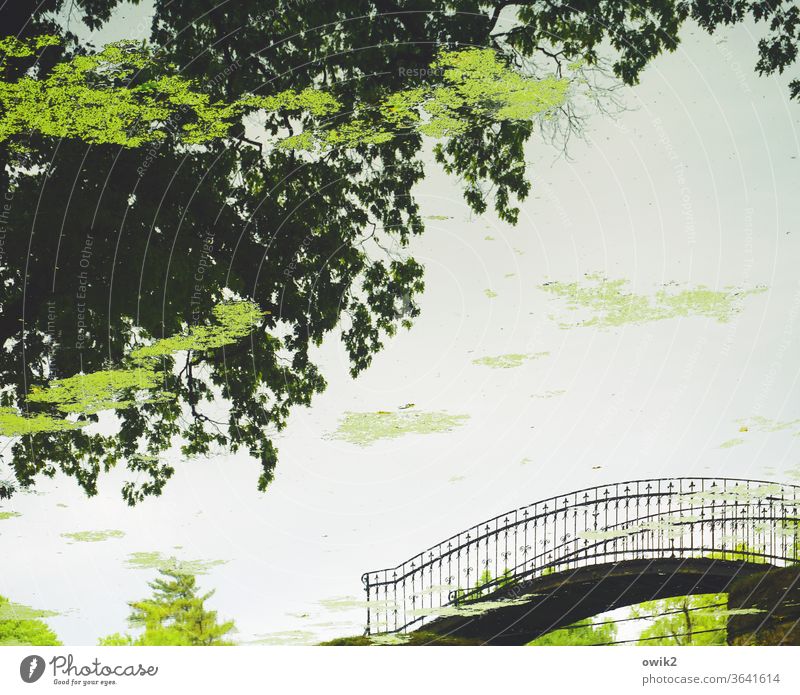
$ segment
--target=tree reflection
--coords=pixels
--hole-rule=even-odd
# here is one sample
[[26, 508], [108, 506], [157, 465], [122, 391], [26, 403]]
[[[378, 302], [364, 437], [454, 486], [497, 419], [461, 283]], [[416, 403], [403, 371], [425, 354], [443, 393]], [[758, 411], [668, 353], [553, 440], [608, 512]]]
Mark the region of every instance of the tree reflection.
[[[169, 131], [162, 140], [133, 148], [30, 134], [22, 152], [0, 147], [0, 187], [3, 193], [1, 287], [0, 422], [13, 437], [3, 457], [20, 486], [60, 472], [74, 478], [89, 495], [96, 493], [100, 474], [123, 462], [134, 476], [122, 490], [129, 504], [160, 492], [174, 470], [166, 456], [175, 443], [189, 456], [210, 452], [212, 447], [246, 451], [260, 462], [259, 489], [268, 487], [278, 458], [273, 439], [295, 405], [308, 405], [326, 382], [309, 353], [330, 332], [339, 330], [355, 375], [366, 368], [387, 337], [419, 315], [416, 298], [424, 288], [422, 267], [407, 251], [409, 241], [425, 229], [412, 190], [423, 178], [423, 133], [406, 123], [388, 138], [352, 138], [315, 154], [264, 143], [321, 131], [318, 114], [278, 107], [253, 114], [222, 137], [193, 147]], [[597, 3], [521, 2], [517, 24], [503, 24], [505, 2], [229, 2], [176, 3], [156, 0], [152, 35], [160, 60], [177, 65], [181, 76], [195, 80], [212, 99], [231, 103], [248, 95], [267, 97], [287, 90], [324, 89], [354, 112], [337, 114], [326, 127], [330, 133], [356, 122], [360, 131], [388, 114], [379, 104], [393, 94], [441, 86], [442, 72], [433, 65], [442, 47], [490, 46], [508, 63], [536, 77], [592, 68], [600, 41], [609, 37], [619, 56], [613, 68], [622, 79], [632, 83], [648, 60], [674, 45], [680, 24], [691, 13], [708, 29], [741, 18], [710, 7], [716, 3]], [[158, 390], [171, 398], [136, 398], [142, 384], [119, 387], [115, 426], [25, 432], [8, 425], [14, 417], [53, 412], [28, 394], [57, 380], [117, 369], [137, 346], [190, 334], [193, 327], [215, 325], [215, 308], [231, 300], [251, 302], [260, 312], [247, 337], [222, 345], [168, 352], [158, 358]], [[492, 206], [503, 220], [516, 222], [515, 201], [530, 192], [522, 148], [537, 127], [534, 119], [507, 119], [456, 104], [457, 123], [435, 147], [435, 158], [463, 182], [466, 202], [477, 213]], [[52, 14], [66, 9], [63, 0], [46, 0], [32, 18], [15, 2], [0, 7], [0, 22], [7, 33], [23, 39], [61, 31]], [[63, 44], [47, 48], [38, 59], [11, 61], [2, 67], [4, 82], [17, 80], [35, 65], [39, 76], [86, 48], [62, 32]], [[91, 26], [101, 26], [118, 4], [115, 0], [75, 0], [71, 8]], [[759, 69], [781, 69], [790, 56], [776, 55]], [[574, 116], [569, 102], [558, 109], [569, 127]], [[796, 24], [781, 20], [774, 33], [796, 31]], [[80, 423], [99, 423], [98, 413], [82, 412]], [[6, 497], [15, 485], [4, 481], [0, 491]], [[777, 10], [761, 10], [774, 20]]]

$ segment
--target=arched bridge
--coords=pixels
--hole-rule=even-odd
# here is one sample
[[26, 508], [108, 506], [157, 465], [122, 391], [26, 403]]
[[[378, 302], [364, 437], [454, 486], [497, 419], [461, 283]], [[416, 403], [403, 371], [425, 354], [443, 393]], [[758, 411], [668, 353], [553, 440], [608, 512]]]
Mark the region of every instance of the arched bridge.
[[498, 644], [522, 644], [548, 631], [614, 608], [671, 596], [723, 592], [734, 578], [771, 567], [800, 563], [800, 486], [761, 481], [696, 477], [690, 478], [639, 480], [589, 488], [543, 500], [484, 521], [437, 544], [393, 568], [367, 572], [362, 577], [367, 597], [367, 634], [398, 633], [420, 628], [440, 634], [456, 634]]

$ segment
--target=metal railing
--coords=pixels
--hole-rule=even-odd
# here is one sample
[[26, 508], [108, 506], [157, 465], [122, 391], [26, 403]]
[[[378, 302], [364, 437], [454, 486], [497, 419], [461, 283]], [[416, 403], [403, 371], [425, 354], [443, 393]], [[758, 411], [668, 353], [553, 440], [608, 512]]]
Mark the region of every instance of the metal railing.
[[477, 600], [509, 584], [583, 566], [636, 559], [715, 557], [719, 559], [767, 563], [779, 566], [800, 562], [800, 486], [760, 481], [714, 478], [661, 478], [599, 486], [555, 496], [484, 521], [433, 546], [395, 567], [367, 572], [362, 577], [367, 596], [367, 634], [399, 632], [417, 628], [446, 611], [447, 607]]

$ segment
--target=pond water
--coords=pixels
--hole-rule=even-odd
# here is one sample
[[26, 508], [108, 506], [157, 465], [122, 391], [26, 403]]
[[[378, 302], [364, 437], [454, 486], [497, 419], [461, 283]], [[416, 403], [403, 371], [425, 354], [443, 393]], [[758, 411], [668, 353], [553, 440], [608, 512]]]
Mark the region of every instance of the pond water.
[[[27, 606], [58, 613], [46, 619], [65, 644], [95, 644], [99, 637], [127, 629], [128, 602], [145, 597], [159, 567], [193, 571], [221, 617], [235, 619], [240, 643], [308, 644], [364, 631], [362, 571], [394, 565], [477, 521], [551, 495], [592, 485], [653, 476], [707, 475], [793, 481], [800, 471], [798, 391], [800, 315], [797, 116], [787, 104], [785, 80], [746, 74], [746, 91], [716, 39], [696, 31], [676, 53], [658, 58], [635, 88], [621, 88], [622, 111], [613, 118], [592, 113], [566, 156], [536, 135], [523, 144], [520, 157], [533, 187], [514, 225], [502, 206], [477, 213], [464, 198], [462, 182], [436, 161], [437, 138], [415, 132], [379, 161], [337, 151], [327, 158], [266, 145], [270, 130], [253, 115], [237, 144], [158, 144], [136, 149], [70, 140], [42, 145], [19, 171], [10, 200], [2, 365], [6, 413], [0, 479], [34, 483], [0, 504], [1, 594]], [[48, 401], [47, 417], [92, 422], [78, 431], [43, 431], [30, 447], [17, 430], [33, 385], [53, 389], [53, 379], [137, 368], [157, 375], [131, 407], [117, 382], [90, 393], [98, 415], [84, 407], [88, 384], [78, 383], [73, 400]], [[211, 91], [230, 100], [249, 90], [304, 87], [321, 77], [314, 40], [300, 37], [296, 46], [271, 46], [260, 70], [245, 66], [225, 73]], [[82, 39], [97, 43], [147, 35], [153, 7], [123, 7], [95, 34], [69, 20]], [[431, 64], [433, 48], [391, 49], [387, 28], [382, 49], [337, 63], [342, 78], [367, 65]], [[197, 55], [193, 74], [222, 75], [227, 58], [187, 24], [167, 56]], [[213, 308], [249, 300], [262, 312], [240, 332], [214, 318]], [[133, 364], [130, 347], [179, 337], [150, 362]], [[730, 48], [750, 56], [754, 39], [746, 25], [725, 34]], [[213, 326], [218, 343], [202, 352], [192, 325]], [[367, 42], [369, 30], [363, 24], [345, 31], [347, 48]], [[164, 15], [158, 36], [174, 33], [181, 19]], [[407, 78], [392, 73], [382, 83], [409, 89]], [[354, 100], [367, 98], [362, 84], [344, 91]], [[466, 19], [460, 29], [468, 40], [480, 30]], [[496, 143], [480, 144], [478, 158], [495, 152]], [[253, 51], [247, 32], [234, 50]], [[78, 402], [78, 415], [57, 407]], [[24, 317], [29, 335], [13, 328]]]

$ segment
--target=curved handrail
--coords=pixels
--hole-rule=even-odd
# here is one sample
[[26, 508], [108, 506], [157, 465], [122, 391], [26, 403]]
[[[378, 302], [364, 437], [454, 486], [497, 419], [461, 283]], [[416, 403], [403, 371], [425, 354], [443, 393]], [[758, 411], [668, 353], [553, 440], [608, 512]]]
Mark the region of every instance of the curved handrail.
[[[640, 479], [607, 485], [601, 485], [584, 488], [568, 493], [555, 495], [533, 503], [507, 511], [474, 525], [469, 528], [478, 528], [515, 514], [558, 499], [620, 485], [630, 485], [640, 483], [669, 482], [682, 481], [720, 481], [736, 483], [747, 483], [763, 485], [779, 485], [785, 488], [794, 488], [800, 495], [800, 486], [788, 483], [775, 483], [771, 481], [748, 479], [700, 477], [681, 477], [677, 478], [666, 478]], [[453, 535], [415, 555], [394, 567], [373, 570], [363, 573], [361, 577], [363, 583], [370, 574], [393, 571], [401, 569], [418, 557], [437, 549], [446, 543], [459, 539], [463, 531]], [[609, 502], [630, 498], [627, 496], [613, 496], [608, 498]], [[555, 513], [555, 508], [548, 512], [538, 515], [538, 518]], [[499, 529], [511, 528], [519, 522], [515, 522]], [[660, 493], [649, 493], [653, 497], [657, 497]], [[466, 547], [466, 543], [459, 547]], [[533, 520], [533, 516], [527, 520]], [[458, 550], [454, 546], [453, 551]]]
[[[441, 541], [394, 567], [370, 571], [362, 575], [368, 602], [367, 628], [369, 632], [373, 611], [382, 613], [388, 626], [390, 612], [397, 631], [418, 622], [419, 605], [435, 608], [437, 594], [439, 608], [476, 596], [480, 597], [493, 587], [539, 573], [550, 567], [590, 561], [595, 556], [663, 555], [674, 549], [675, 541], [665, 542], [665, 523], [669, 536], [679, 532], [692, 536], [690, 544], [678, 547], [678, 552], [732, 552], [725, 539], [715, 539], [715, 527], [734, 532], [736, 544], [755, 542], [765, 547], [763, 555], [785, 562], [798, 561], [797, 529], [800, 525], [796, 510], [800, 502], [800, 485], [734, 478], [683, 477], [643, 479], [595, 486], [553, 496], [495, 516]], [[791, 554], [787, 554], [786, 524], [794, 538]], [[758, 525], [772, 524], [768, 539]], [[477, 584], [470, 587], [472, 571], [480, 572]], [[589, 544], [591, 534], [602, 536], [598, 543]], [[612, 549], [612, 553], [592, 553], [602, 547]], [[379, 602], [396, 607], [380, 611]], [[461, 572], [467, 574], [466, 585], [461, 587]], [[695, 532], [699, 537], [699, 546], [693, 541]], [[738, 527], [746, 522], [751, 530]]]

